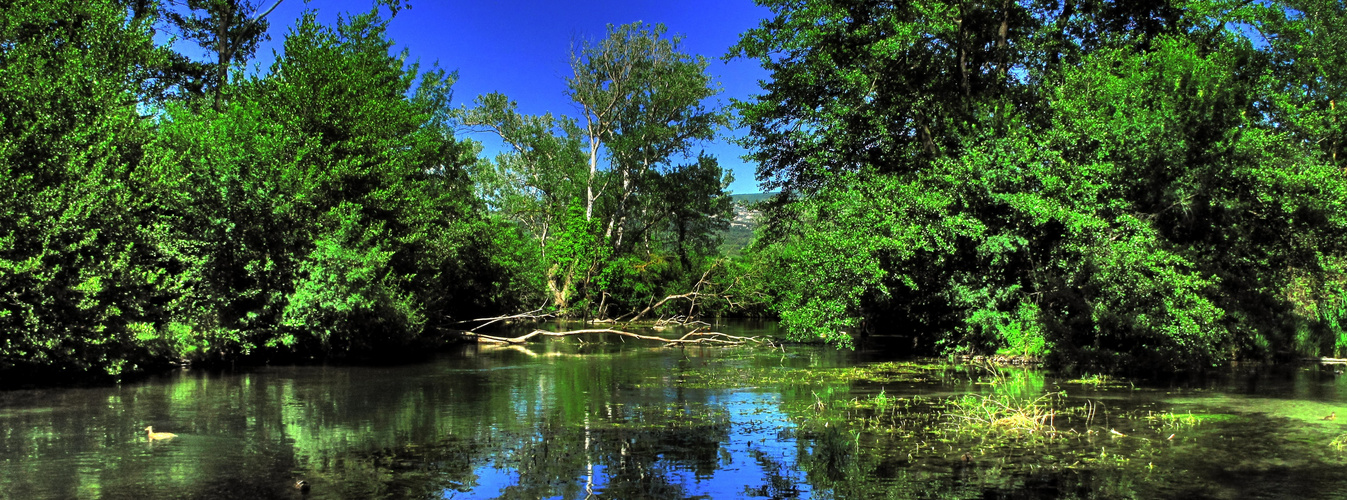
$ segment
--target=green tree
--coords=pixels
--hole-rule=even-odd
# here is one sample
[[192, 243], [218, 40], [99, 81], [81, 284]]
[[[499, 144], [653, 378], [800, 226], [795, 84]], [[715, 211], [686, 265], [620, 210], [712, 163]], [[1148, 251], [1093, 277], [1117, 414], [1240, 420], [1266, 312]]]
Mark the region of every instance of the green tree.
[[[570, 219], [570, 208], [584, 198], [588, 182], [583, 147], [578, 129], [573, 120], [552, 115], [528, 116], [519, 114], [515, 103], [502, 94], [493, 93], [476, 98], [473, 108], [464, 108], [456, 112], [457, 119], [464, 126], [496, 133], [511, 148], [490, 161], [480, 160], [471, 174], [475, 189], [493, 212], [517, 224], [532, 237], [538, 260], [530, 262], [520, 260], [519, 265], [536, 267], [519, 272], [540, 277], [545, 283], [546, 295], [557, 308], [565, 309], [574, 293], [576, 256], [590, 253], [574, 253], [573, 245], [584, 236], [567, 231], [588, 230], [589, 226]], [[526, 293], [521, 298], [528, 303], [535, 293]]]
[[633, 230], [632, 242], [654, 240], [677, 256], [684, 270], [694, 270], [694, 257], [714, 254], [720, 244], [719, 234], [728, 228], [733, 215], [732, 199], [725, 194], [732, 180], [732, 173], [722, 170], [715, 158], [703, 154], [693, 163], [679, 165], [665, 172], [649, 172], [641, 184], [651, 193], [658, 193], [640, 207], [643, 215], [639, 220], [642, 224]]
[[1298, 278], [1321, 284], [1341, 264], [1344, 184], [1330, 153], [1305, 138], [1304, 109], [1293, 107], [1309, 80], [1331, 77], [1252, 39], [1285, 28], [1286, 7], [1200, 0], [1176, 5], [1132, 2], [952, 4], [814, 1], [805, 3], [767, 2], [775, 16], [744, 36], [736, 53], [759, 59], [775, 76], [756, 101], [737, 104], [752, 134], [746, 142], [760, 164], [759, 179], [785, 191], [769, 218], [763, 254], [782, 271], [772, 284], [783, 321], [800, 337], [821, 337], [845, 345], [866, 328], [912, 332], [927, 348], [1057, 355], [1063, 364], [1102, 369], [1197, 369], [1241, 355], [1258, 357], [1312, 348], [1299, 332], [1317, 320], [1298, 311], [1289, 293]]
[[584, 119], [579, 122], [550, 115], [524, 116], [517, 112], [515, 103], [499, 93], [480, 96], [471, 107], [456, 112], [460, 125], [496, 133], [509, 148], [492, 162], [479, 162], [473, 176], [479, 191], [493, 211], [519, 223], [536, 240], [545, 287], [552, 305], [571, 314], [603, 314], [602, 309], [633, 311], [673, 289], [690, 287], [710, 262], [706, 258], [718, 246], [717, 235], [732, 217], [727, 189], [729, 178], [712, 157], [703, 154], [684, 165], [698, 142], [710, 139], [727, 118], [707, 101], [720, 91], [706, 72], [706, 60], [681, 52], [681, 37], [665, 37], [665, 27], [634, 24], [609, 28], [606, 38], [581, 45], [572, 56], [573, 75], [568, 81], [568, 94], [580, 107]]
[[320, 26], [307, 14], [286, 38], [285, 52], [267, 74], [239, 83], [233, 98], [221, 111], [175, 108], [156, 149], [182, 194], [172, 205], [183, 214], [182, 239], [191, 243], [183, 258], [197, 284], [188, 313], [208, 336], [237, 340], [239, 350], [267, 346], [326, 351], [334, 355], [360, 355], [408, 346], [427, 329], [512, 299], [510, 278], [501, 274], [518, 255], [493, 247], [493, 239], [480, 234], [503, 229], [480, 216], [481, 208], [472, 196], [465, 169], [475, 151], [470, 143], [454, 141], [447, 119], [453, 76], [439, 70], [421, 71], [388, 52], [393, 44], [385, 36], [387, 21], [372, 12], [341, 19], [335, 28]]
[[165, 55], [152, 44], [148, 23], [126, 19], [125, 10], [110, 2], [20, 2], [0, 9], [0, 115], [6, 116], [0, 128], [0, 330], [0, 370], [14, 372], [32, 370], [60, 376], [103, 373], [117, 375], [147, 358], [141, 341], [155, 338], [154, 324], [165, 318], [164, 303], [176, 285], [151, 244], [156, 228], [143, 223], [153, 209], [141, 187], [147, 173], [138, 168], [149, 131], [134, 107], [144, 68], [156, 65]]
[[460, 124], [480, 130], [488, 130], [498, 135], [510, 148], [496, 157], [494, 162], [482, 162], [473, 176], [474, 185], [481, 197], [492, 205], [492, 209], [522, 224], [537, 240], [544, 254], [550, 240], [555, 238], [555, 228], [572, 201], [581, 197], [587, 184], [584, 155], [578, 129], [573, 120], [548, 114], [540, 116], [528, 116], [517, 113], [517, 104], [501, 94], [493, 93], [476, 98], [473, 108], [465, 108], [457, 113]]
[[681, 37], [663, 38], [666, 28], [660, 24], [653, 27], [636, 23], [610, 28], [605, 39], [582, 45], [572, 57], [573, 76], [568, 81], [568, 95], [581, 107], [584, 117], [584, 130], [589, 146], [590, 170], [586, 204], [586, 217], [593, 218], [595, 201], [603, 194], [594, 192], [601, 148], [606, 148], [610, 162], [609, 173], [616, 177], [615, 203], [606, 221], [606, 235], [614, 240], [614, 247], [621, 247], [631, 198], [637, 191], [641, 176], [661, 165], [667, 165], [677, 155], [687, 154], [696, 142], [710, 139], [725, 120], [722, 114], [706, 108], [704, 102], [720, 91], [706, 72], [707, 60], [680, 52]]

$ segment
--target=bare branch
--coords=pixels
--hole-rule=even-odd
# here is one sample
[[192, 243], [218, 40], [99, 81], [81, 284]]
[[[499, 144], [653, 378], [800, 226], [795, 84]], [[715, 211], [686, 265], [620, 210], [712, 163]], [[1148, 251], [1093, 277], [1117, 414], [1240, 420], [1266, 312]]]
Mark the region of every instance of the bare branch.
[[611, 334], [623, 337], [662, 342], [667, 346], [695, 344], [732, 346], [743, 345], [756, 345], [775, 346], [771, 340], [758, 337], [735, 336], [719, 332], [697, 331], [690, 332], [678, 338], [673, 339], [630, 332], [607, 328], [602, 329], [582, 329], [556, 332], [538, 329], [518, 337], [500, 337], [481, 334], [469, 331], [461, 333], [466, 337], [482, 343], [520, 345], [535, 337], [561, 337], [588, 334]]
[[635, 316], [630, 322], [635, 322], [639, 320], [651, 311], [671, 300], [680, 299], [689, 299], [693, 302], [689, 308], [688, 316], [690, 317], [692, 313], [692, 309], [696, 304], [696, 298], [705, 294], [700, 291], [706, 282], [710, 274], [721, 261], [718, 260], [709, 267], [693, 287], [693, 291], [682, 294], [670, 295], [656, 303], [647, 307]]
[[473, 328], [469, 331], [475, 331], [488, 325], [501, 321], [520, 319], [527, 319], [536, 321], [556, 317], [551, 313], [537, 314], [545, 308], [539, 308], [534, 310], [513, 315], [474, 319], [460, 322], [460, 324], [472, 322], [484, 321], [486, 322]]

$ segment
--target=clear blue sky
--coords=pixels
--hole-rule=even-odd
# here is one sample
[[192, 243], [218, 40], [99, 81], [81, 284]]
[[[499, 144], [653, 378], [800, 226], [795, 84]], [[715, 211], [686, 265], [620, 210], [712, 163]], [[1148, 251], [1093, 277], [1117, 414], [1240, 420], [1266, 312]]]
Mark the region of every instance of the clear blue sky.
[[[770, 12], [748, 0], [693, 0], [681, 1], [639, 0], [556, 1], [540, 0], [411, 0], [412, 9], [401, 11], [390, 23], [389, 34], [398, 49], [409, 48], [409, 60], [419, 60], [424, 68], [436, 62], [441, 68], [458, 72], [459, 79], [454, 86], [455, 107], [468, 104], [479, 95], [499, 91], [517, 102], [523, 114], [549, 113], [580, 117], [576, 107], [564, 96], [570, 50], [573, 42], [603, 37], [607, 24], [623, 24], [640, 21], [665, 24], [671, 33], [684, 35], [683, 50], [709, 58], [709, 71], [724, 89], [718, 100], [727, 104], [730, 97], [743, 99], [760, 92], [758, 81], [768, 76], [754, 61], [740, 59], [725, 63], [720, 60], [741, 33], [759, 24]], [[269, 17], [271, 40], [260, 49], [255, 62], [265, 70], [273, 60], [272, 51], [279, 51], [285, 35], [306, 8], [317, 11], [319, 23], [334, 24], [337, 14], [367, 12], [374, 3], [370, 0], [284, 0]], [[754, 177], [754, 167], [740, 158], [745, 152], [727, 139], [741, 132], [726, 130], [714, 141], [704, 145], [704, 149], [735, 174], [731, 189], [736, 193], [760, 192]], [[472, 137], [486, 143], [485, 155], [492, 156], [501, 146], [491, 135], [477, 134]]]

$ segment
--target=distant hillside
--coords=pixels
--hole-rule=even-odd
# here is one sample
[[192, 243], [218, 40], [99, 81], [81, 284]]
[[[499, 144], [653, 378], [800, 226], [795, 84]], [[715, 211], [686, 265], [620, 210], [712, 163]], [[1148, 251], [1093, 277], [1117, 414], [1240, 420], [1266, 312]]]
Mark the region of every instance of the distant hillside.
[[731, 195], [734, 202], [734, 219], [726, 230], [721, 233], [723, 240], [719, 250], [726, 256], [738, 256], [752, 241], [754, 230], [758, 224], [759, 212], [750, 208], [755, 204], [766, 200], [777, 193], [751, 193], [749, 194], [735, 194]]
[[755, 203], [767, 200], [769, 198], [777, 194], [773, 192], [771, 193], [759, 193], [737, 194], [731, 195], [731, 198], [737, 203], [741, 202], [746, 203]]

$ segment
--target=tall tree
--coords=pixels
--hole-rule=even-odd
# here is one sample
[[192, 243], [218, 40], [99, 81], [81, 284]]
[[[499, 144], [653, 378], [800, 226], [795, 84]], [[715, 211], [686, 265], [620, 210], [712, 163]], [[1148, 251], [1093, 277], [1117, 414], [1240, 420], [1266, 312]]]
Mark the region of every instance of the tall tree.
[[601, 149], [607, 148], [611, 171], [617, 178], [615, 209], [606, 222], [606, 233], [620, 247], [630, 198], [635, 191], [638, 178], [649, 170], [665, 164], [677, 155], [688, 153], [696, 142], [710, 139], [718, 126], [725, 124], [723, 114], [707, 109], [704, 101], [720, 91], [705, 72], [707, 64], [704, 57], [694, 57], [680, 52], [681, 37], [663, 38], [666, 28], [662, 25], [651, 26], [636, 23], [617, 27], [609, 26], [607, 37], [596, 42], [583, 44], [572, 56], [573, 75], [568, 81], [568, 94], [581, 107], [589, 149], [589, 184], [587, 188], [586, 217], [593, 218], [595, 200], [602, 194], [604, 187], [595, 192]]
[[[223, 104], [223, 91], [228, 82], [231, 65], [244, 63], [252, 57], [260, 43], [267, 39], [267, 16], [280, 4], [282, 0], [187, 0], [183, 10], [170, 7], [163, 12], [173, 29], [184, 39], [194, 43], [207, 53], [213, 55], [213, 62], [195, 62], [189, 57], [179, 54], [171, 71], [180, 79], [180, 84], [188, 94], [209, 95], [215, 108], [220, 109]], [[263, 11], [262, 7], [269, 1], [271, 5]]]
[[[648, 262], [663, 262], [672, 254], [685, 269], [697, 265], [693, 256], [714, 247], [715, 231], [726, 224], [730, 215], [724, 173], [712, 158], [702, 156], [689, 166], [678, 163], [691, 156], [697, 143], [709, 139], [727, 119], [707, 101], [720, 91], [706, 72], [707, 60], [681, 52], [681, 37], [665, 37], [665, 27], [637, 24], [609, 28], [606, 38], [580, 45], [572, 55], [573, 76], [568, 80], [568, 95], [579, 105], [584, 118], [578, 123], [546, 115], [539, 117], [520, 116], [507, 98], [496, 93], [479, 98], [473, 108], [458, 113], [462, 125], [493, 130], [511, 149], [478, 169], [477, 180], [492, 193], [487, 198], [529, 228], [543, 251], [547, 288], [555, 306], [566, 309], [576, 305], [573, 299], [579, 296], [582, 310], [590, 311], [609, 300], [615, 287], [641, 291], [635, 295], [621, 294], [624, 300], [645, 302], [659, 287], [627, 287], [621, 282], [643, 272], [642, 280], [663, 285], [680, 281], [670, 277], [690, 270], [656, 274]], [[698, 182], [694, 187], [676, 182]]]
[[569, 207], [584, 195], [583, 191], [588, 184], [583, 147], [578, 128], [573, 120], [548, 114], [533, 116], [519, 115], [516, 103], [499, 93], [492, 93], [476, 98], [473, 108], [464, 108], [456, 113], [461, 125], [475, 129], [492, 131], [508, 145], [509, 150], [498, 155], [493, 162], [483, 162], [473, 180], [484, 198], [494, 205], [494, 209], [523, 224], [535, 237], [544, 255], [550, 240], [555, 238], [555, 228], [565, 216]]
[[1300, 47], [1315, 46], [1314, 56], [1330, 61], [1342, 48], [1323, 42], [1294, 45], [1331, 24], [1337, 3], [1317, 4], [1301, 18], [1289, 4], [1209, 0], [1178, 2], [862, 2], [821, 0], [804, 2], [765, 1], [775, 15], [744, 36], [735, 51], [760, 60], [775, 76], [756, 100], [739, 104], [761, 181], [785, 190], [769, 220], [767, 260], [776, 270], [777, 307], [794, 334], [848, 343], [869, 324], [913, 334], [928, 349], [1059, 355], [1064, 362], [1104, 370], [1138, 367], [1196, 369], [1242, 355], [1319, 351], [1320, 342], [1297, 332], [1319, 324], [1292, 295], [1299, 283], [1323, 283], [1342, 266], [1346, 186], [1333, 164], [1331, 119], [1338, 76], [1316, 65]]
[[234, 100], [223, 111], [176, 108], [155, 151], [176, 169], [182, 195], [173, 205], [195, 229], [182, 236], [197, 250], [190, 256], [199, 270], [195, 297], [205, 311], [200, 328], [242, 332], [241, 346], [315, 349], [335, 355], [354, 355], [406, 345], [427, 328], [497, 303], [509, 278], [492, 270], [500, 251], [491, 239], [497, 227], [482, 218], [465, 173], [473, 152], [467, 143], [454, 140], [447, 120], [453, 75], [437, 69], [426, 71], [389, 52], [393, 42], [386, 38], [387, 21], [372, 12], [341, 18], [336, 27], [320, 26], [308, 13], [286, 38], [285, 52], [267, 74], [238, 83]]
[[159, 64], [165, 55], [152, 44], [149, 23], [127, 18], [124, 8], [107, 1], [17, 1], [0, 10], [0, 115], [6, 117], [0, 125], [0, 330], [0, 370], [47, 369], [47, 376], [92, 373], [120, 374], [145, 358], [138, 339], [155, 337], [153, 324], [163, 320], [174, 279], [150, 243], [155, 229], [148, 219], [154, 210], [143, 187], [153, 175], [141, 167], [142, 149], [150, 131], [137, 115], [136, 98], [144, 69]]

